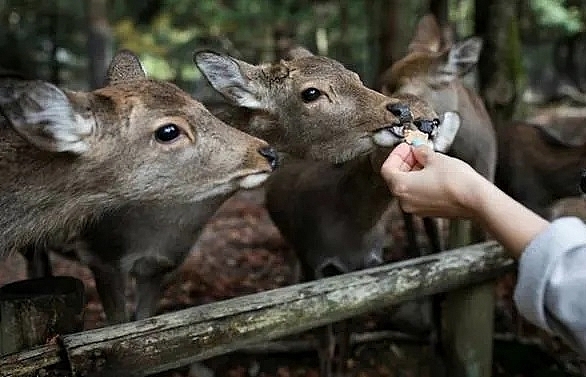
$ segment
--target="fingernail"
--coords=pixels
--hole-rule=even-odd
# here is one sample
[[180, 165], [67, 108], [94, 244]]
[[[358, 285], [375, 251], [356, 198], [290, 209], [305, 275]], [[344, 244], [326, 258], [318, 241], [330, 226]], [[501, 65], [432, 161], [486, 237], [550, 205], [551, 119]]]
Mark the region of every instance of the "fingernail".
[[423, 145], [423, 142], [417, 139], [413, 140], [411, 144], [415, 147], [417, 147]]

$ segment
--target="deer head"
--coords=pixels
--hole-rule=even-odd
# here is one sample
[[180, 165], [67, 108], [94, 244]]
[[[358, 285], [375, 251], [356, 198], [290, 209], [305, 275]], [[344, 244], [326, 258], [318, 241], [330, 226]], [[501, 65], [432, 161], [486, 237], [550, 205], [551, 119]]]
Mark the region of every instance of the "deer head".
[[195, 52], [194, 61], [209, 83], [233, 105], [248, 110], [248, 117], [243, 120], [226, 120], [231, 124], [249, 133], [267, 140], [279, 150], [297, 157], [342, 162], [371, 151], [377, 146], [389, 147], [398, 143], [400, 139], [388, 133], [390, 128], [400, 125], [401, 121], [393, 114], [392, 107], [396, 101], [366, 87], [357, 74], [347, 69], [340, 63], [331, 59], [314, 55], [300, 47], [289, 53], [290, 60], [258, 65], [252, 65], [234, 58], [209, 51]]
[[264, 181], [276, 162], [276, 156], [267, 143], [228, 126], [216, 118], [198, 102], [172, 84], [148, 79], [135, 55], [124, 50], [116, 56], [109, 70], [108, 86], [92, 92], [77, 92], [61, 89], [43, 81], [24, 81], [8, 77], [0, 78], [0, 108], [7, 121], [0, 128], [0, 212], [0, 253], [7, 240], [22, 239], [69, 222], [78, 223], [75, 219], [115, 207], [129, 200], [196, 202], [208, 197], [258, 185]]
[[457, 112], [461, 120], [461, 124], [448, 153], [467, 162], [488, 180], [494, 180], [496, 165], [496, 135], [492, 122], [481, 98], [474, 92], [464, 85], [462, 77], [472, 69], [478, 61], [483, 41], [476, 37], [471, 37], [459, 42], [453, 42], [449, 33], [442, 30], [433, 15], [426, 15], [418, 24], [406, 55], [394, 63], [382, 76], [382, 92], [395, 97], [400, 93], [412, 94], [429, 103], [440, 115], [449, 112]]
[[477, 64], [482, 46], [482, 40], [477, 37], [470, 37], [460, 42], [454, 43], [446, 30], [443, 34], [433, 15], [426, 15], [418, 24], [414, 35], [409, 45], [406, 56], [394, 63], [382, 76], [382, 92], [389, 95], [398, 91], [411, 93], [427, 98], [429, 90], [436, 90], [451, 83], [466, 74]]

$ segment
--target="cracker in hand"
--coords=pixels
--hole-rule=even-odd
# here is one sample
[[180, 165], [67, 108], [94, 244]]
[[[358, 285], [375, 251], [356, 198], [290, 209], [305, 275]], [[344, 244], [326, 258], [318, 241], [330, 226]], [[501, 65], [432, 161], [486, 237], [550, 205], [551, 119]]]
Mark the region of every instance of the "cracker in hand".
[[428, 138], [428, 134], [420, 131], [418, 130], [405, 130], [404, 132], [405, 136], [404, 141], [409, 144], [415, 146], [417, 146], [427, 144]]

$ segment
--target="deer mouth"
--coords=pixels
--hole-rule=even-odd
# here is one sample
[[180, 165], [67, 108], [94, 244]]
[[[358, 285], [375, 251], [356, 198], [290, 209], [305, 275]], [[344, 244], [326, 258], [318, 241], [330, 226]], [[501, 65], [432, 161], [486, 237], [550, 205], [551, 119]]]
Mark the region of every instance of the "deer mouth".
[[270, 173], [266, 172], [261, 172], [259, 173], [255, 173], [247, 175], [239, 179], [238, 184], [239, 188], [247, 190], [252, 189], [259, 187], [264, 184], [269, 177]]
[[406, 124], [404, 123], [395, 123], [388, 125], [386, 125], [374, 131], [372, 137], [374, 144], [381, 147], [392, 147], [400, 143], [404, 138], [404, 131]]

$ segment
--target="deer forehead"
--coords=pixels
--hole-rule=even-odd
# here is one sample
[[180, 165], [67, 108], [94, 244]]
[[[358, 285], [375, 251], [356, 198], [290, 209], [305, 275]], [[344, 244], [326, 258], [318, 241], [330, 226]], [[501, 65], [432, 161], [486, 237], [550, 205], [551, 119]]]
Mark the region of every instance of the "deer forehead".
[[107, 119], [117, 118], [119, 122], [131, 126], [137, 122], [141, 124], [155, 124], [159, 118], [175, 116], [183, 119], [188, 123], [191, 118], [212, 117], [202, 104], [194, 100], [181, 90], [172, 84], [148, 80], [138, 80], [132, 82], [117, 84], [93, 91], [94, 97], [93, 111], [98, 117]]
[[439, 67], [446, 58], [446, 54], [436, 55], [424, 52], [413, 52], [395, 63], [391, 66], [389, 78], [390, 83], [395, 84], [399, 86], [406, 82], [416, 80], [423, 82], [430, 80]]
[[324, 85], [354, 85], [363, 86], [358, 74], [346, 68], [339, 62], [325, 57], [317, 56], [312, 56], [288, 61], [284, 61], [281, 63], [289, 69], [289, 76], [293, 81], [301, 84], [305, 81], [311, 81], [320, 82]]
[[184, 92], [176, 86], [170, 83], [145, 79], [146, 80], [136, 80], [112, 85], [95, 91], [97, 94], [109, 97], [116, 103], [141, 103], [146, 107], [153, 109], [159, 109], [173, 107], [183, 107], [194, 101]]

